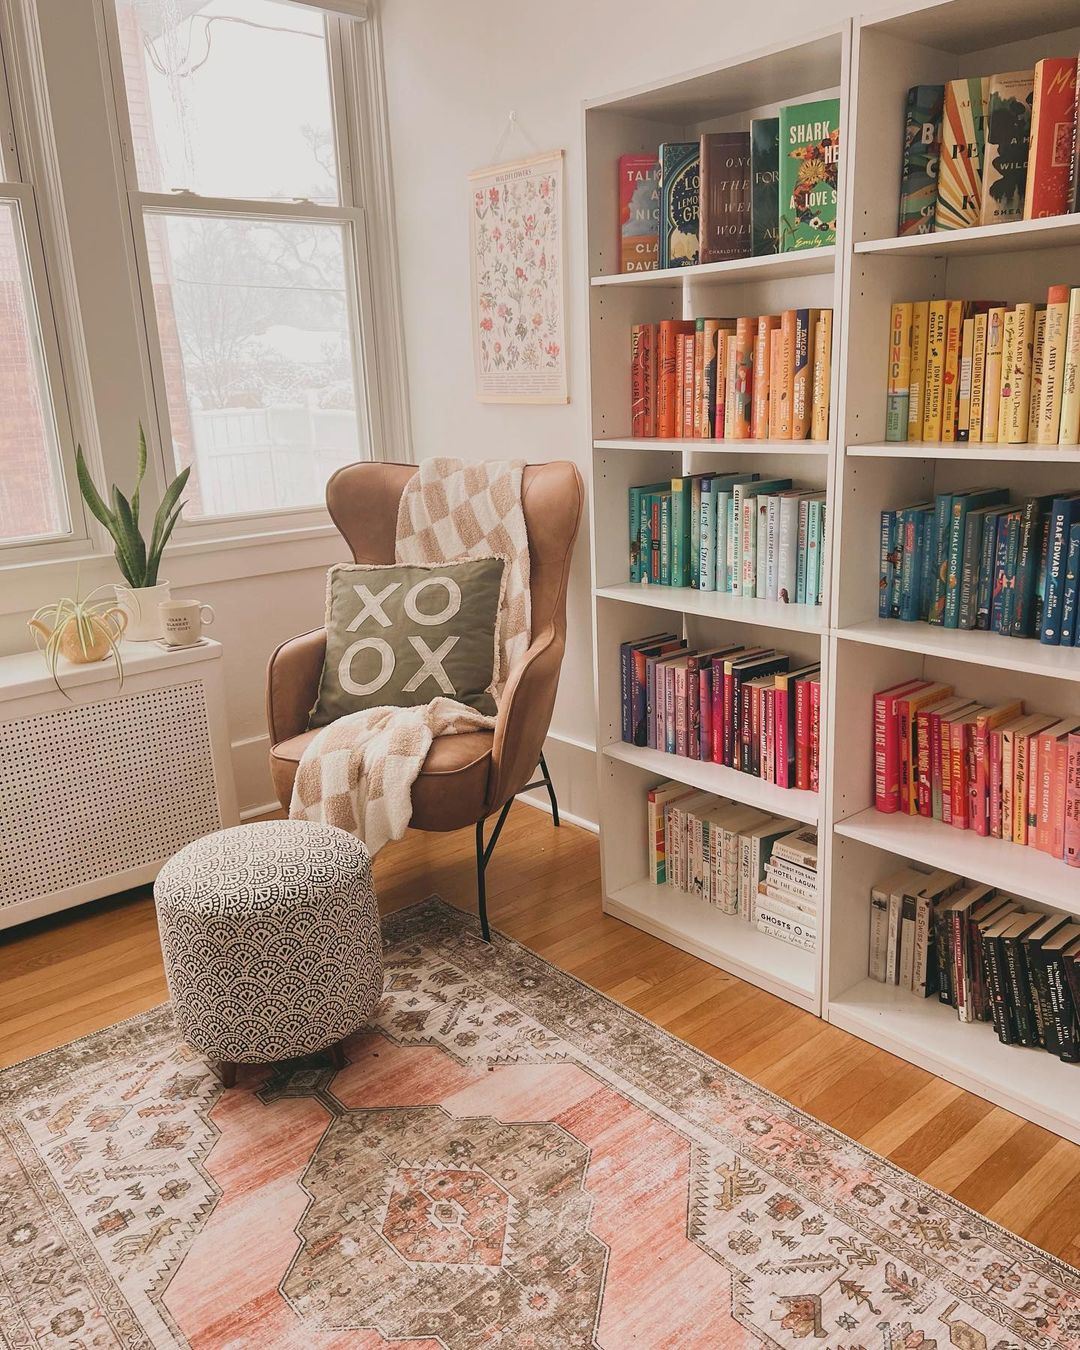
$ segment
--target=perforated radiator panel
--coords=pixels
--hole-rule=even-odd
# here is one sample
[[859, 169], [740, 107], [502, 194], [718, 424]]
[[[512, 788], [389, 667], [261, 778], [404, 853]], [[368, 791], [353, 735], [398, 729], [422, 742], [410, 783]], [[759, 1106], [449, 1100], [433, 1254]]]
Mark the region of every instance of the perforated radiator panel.
[[163, 860], [192, 839], [221, 827], [203, 685], [194, 683], [143, 692], [0, 723], [0, 909]]

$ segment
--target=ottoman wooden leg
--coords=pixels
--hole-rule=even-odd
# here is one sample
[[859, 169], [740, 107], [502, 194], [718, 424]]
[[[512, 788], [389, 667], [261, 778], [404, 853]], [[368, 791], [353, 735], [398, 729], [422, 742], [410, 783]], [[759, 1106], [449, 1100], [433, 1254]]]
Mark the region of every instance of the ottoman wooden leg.
[[344, 1041], [338, 1041], [329, 1048], [333, 1067], [337, 1070], [342, 1070], [345, 1066]]
[[234, 1087], [236, 1082], [237, 1070], [237, 1065], [233, 1063], [222, 1062], [219, 1066], [219, 1072], [223, 1086], [227, 1089]]

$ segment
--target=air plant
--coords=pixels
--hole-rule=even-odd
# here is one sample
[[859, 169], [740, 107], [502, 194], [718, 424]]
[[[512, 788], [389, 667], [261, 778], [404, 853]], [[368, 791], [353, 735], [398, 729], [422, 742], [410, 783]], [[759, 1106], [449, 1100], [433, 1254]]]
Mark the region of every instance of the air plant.
[[189, 465], [167, 486], [155, 516], [149, 544], [145, 542], [139, 526], [140, 492], [147, 465], [147, 449], [144, 431], [140, 423], [136, 483], [130, 502], [114, 484], [111, 488], [111, 507], [103, 500], [91, 478], [81, 446], [77, 448], [76, 462], [78, 481], [83, 498], [94, 516], [108, 531], [115, 545], [115, 557], [121, 572], [132, 590], [157, 585], [161, 555], [185, 505], [180, 499], [190, 474]]
[[89, 664], [112, 657], [119, 682], [119, 688], [123, 688], [124, 672], [119, 642], [127, 622], [127, 615], [115, 603], [114, 598], [95, 600], [97, 593], [110, 588], [100, 586], [85, 597], [79, 597], [77, 584], [75, 596], [63, 598], [37, 610], [28, 623], [38, 650], [43, 651], [49, 673], [59, 692], [68, 697], [59, 680], [58, 667], [61, 655], [77, 664]]

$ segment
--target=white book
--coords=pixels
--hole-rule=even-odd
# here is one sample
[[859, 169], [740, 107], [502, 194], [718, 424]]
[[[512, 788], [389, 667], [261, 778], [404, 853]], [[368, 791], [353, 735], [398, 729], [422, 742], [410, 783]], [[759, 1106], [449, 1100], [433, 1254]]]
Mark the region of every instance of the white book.
[[714, 589], [718, 592], [729, 592], [731, 588], [730, 553], [730, 521], [732, 496], [729, 490], [717, 494], [715, 506], [715, 524], [716, 532]]
[[755, 595], [759, 598], [768, 598], [769, 520], [770, 503], [776, 500], [771, 496], [762, 496], [757, 499], [755, 553]]
[[739, 544], [739, 553], [741, 577], [740, 595], [744, 598], [754, 598], [756, 593], [757, 518], [756, 511], [756, 498], [749, 496], [742, 502]]
[[778, 499], [779, 505], [776, 589], [774, 597], [783, 603], [795, 603], [797, 592], [797, 576], [799, 509], [801, 499], [797, 496], [782, 496]]
[[808, 900], [817, 901], [817, 882], [816, 875], [810, 873], [808, 879], [804, 869], [800, 869], [796, 872], [783, 862], [770, 858], [766, 871], [766, 879], [772, 884], [778, 885]]
[[762, 910], [756, 922], [758, 930], [812, 952], [816, 947], [816, 936], [801, 925], [777, 916], [766, 910]]
[[889, 892], [879, 887], [874, 887], [871, 892], [868, 975], [875, 981], [885, 983], [887, 979], [888, 926], [889, 914]]
[[[804, 915], [811, 921], [817, 923], [818, 910], [816, 904], [768, 882], [764, 880], [758, 884], [758, 896], [777, 901]], [[762, 899], [758, 899], [754, 903], [762, 903]]]
[[817, 936], [818, 926], [816, 918], [780, 900], [759, 894], [755, 902], [755, 920], [762, 914], [768, 914], [775, 918], [783, 919], [804, 930], [812, 936]]
[[775, 496], [769, 498], [768, 511], [767, 544], [766, 588], [768, 598], [772, 600], [778, 599], [781, 506], [783, 498]]
[[816, 870], [818, 845], [817, 830], [814, 825], [804, 825], [776, 843], [771, 854], [773, 858]]

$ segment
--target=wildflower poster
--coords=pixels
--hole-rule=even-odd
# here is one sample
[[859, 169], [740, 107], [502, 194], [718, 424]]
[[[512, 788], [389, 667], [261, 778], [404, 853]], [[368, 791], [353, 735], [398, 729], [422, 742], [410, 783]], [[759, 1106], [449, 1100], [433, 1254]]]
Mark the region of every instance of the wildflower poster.
[[470, 175], [473, 340], [478, 398], [493, 403], [567, 403], [563, 234], [564, 194], [563, 151], [555, 151], [480, 170]]

